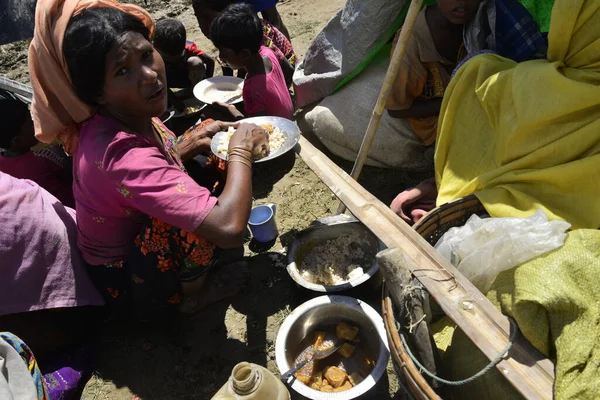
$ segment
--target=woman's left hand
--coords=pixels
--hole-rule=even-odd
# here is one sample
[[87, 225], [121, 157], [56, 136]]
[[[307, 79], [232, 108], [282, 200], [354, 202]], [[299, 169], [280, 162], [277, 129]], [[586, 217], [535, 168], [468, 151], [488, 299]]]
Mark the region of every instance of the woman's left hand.
[[227, 131], [229, 127], [237, 127], [240, 123], [231, 123], [219, 121], [216, 121], [200, 128], [194, 128], [189, 132], [184, 135], [183, 139], [179, 142], [177, 146], [180, 157], [182, 161], [187, 161], [199, 154], [210, 151], [210, 146], [212, 138], [216, 133], [223, 131]]

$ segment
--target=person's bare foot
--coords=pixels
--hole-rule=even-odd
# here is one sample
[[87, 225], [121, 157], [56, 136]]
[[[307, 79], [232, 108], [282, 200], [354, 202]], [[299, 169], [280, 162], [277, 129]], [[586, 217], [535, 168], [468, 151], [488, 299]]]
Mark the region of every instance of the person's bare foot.
[[[240, 261], [217, 268], [206, 277], [201, 285], [189, 284], [183, 284], [188, 287], [183, 287], [184, 297], [179, 306], [179, 311], [184, 314], [193, 314], [218, 301], [235, 295], [245, 288], [249, 280], [250, 276], [247, 261]], [[194, 285], [194, 292], [190, 293], [190, 285]]]

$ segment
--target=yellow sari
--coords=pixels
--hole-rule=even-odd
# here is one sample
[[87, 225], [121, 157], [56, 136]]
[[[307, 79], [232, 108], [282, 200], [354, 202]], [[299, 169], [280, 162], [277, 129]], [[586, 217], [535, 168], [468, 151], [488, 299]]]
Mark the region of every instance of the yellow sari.
[[595, 0], [557, 0], [553, 9], [549, 34], [548, 60], [539, 60], [517, 63], [495, 55], [477, 55], [459, 69], [446, 91], [438, 124], [438, 138], [435, 158], [438, 205], [474, 193], [493, 217], [524, 217], [541, 208], [550, 218], [566, 220], [576, 228], [600, 228], [600, 104], [600, 2]]

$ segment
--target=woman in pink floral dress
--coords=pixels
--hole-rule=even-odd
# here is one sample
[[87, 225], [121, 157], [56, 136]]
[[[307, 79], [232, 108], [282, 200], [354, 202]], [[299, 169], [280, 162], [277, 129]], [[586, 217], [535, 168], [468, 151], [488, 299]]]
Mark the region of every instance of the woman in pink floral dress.
[[[219, 198], [212, 196], [209, 189], [199, 186], [185, 171], [182, 162], [208, 150], [212, 135], [231, 126], [218, 121], [196, 130], [181, 143], [156, 117], [167, 108], [167, 89], [164, 62], [151, 45], [153, 22], [147, 13], [135, 6], [121, 4], [114, 0], [39, 0], [36, 18], [36, 33], [30, 49], [30, 67], [33, 83], [42, 89], [33, 104], [36, 133], [42, 135], [44, 121], [36, 121], [36, 111], [42, 112], [40, 103], [54, 94], [60, 101], [70, 96], [71, 102], [63, 101], [64, 110], [74, 110], [78, 106], [89, 105], [89, 116], [78, 124], [77, 146], [74, 151], [74, 194], [76, 202], [79, 245], [94, 283], [109, 303], [130, 305], [139, 317], [149, 318], [178, 304], [183, 312], [191, 312], [240, 290], [249, 275], [243, 263], [226, 264], [223, 249], [241, 249], [252, 201], [252, 154], [268, 148], [266, 132], [255, 125], [241, 124], [231, 139], [227, 181]], [[67, 76], [73, 87], [60, 86], [60, 82], [46, 83], [55, 75]], [[58, 48], [60, 52], [48, 51]]]

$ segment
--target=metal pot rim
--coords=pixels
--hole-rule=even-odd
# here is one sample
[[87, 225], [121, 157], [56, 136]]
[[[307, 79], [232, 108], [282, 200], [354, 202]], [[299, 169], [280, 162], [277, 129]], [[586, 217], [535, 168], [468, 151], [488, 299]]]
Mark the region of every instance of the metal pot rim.
[[358, 224], [365, 228], [378, 242], [378, 252], [387, 248], [358, 220], [337, 222], [329, 225], [311, 226], [304, 230], [298, 233], [298, 238], [289, 246], [287, 271], [291, 278], [300, 286], [313, 291], [324, 293], [328, 293], [337, 292], [350, 289], [359, 285], [367, 281], [378, 272], [379, 268], [377, 261], [374, 261], [368, 270], [364, 271], [362, 275], [352, 280], [336, 285], [324, 285], [313, 283], [302, 277], [298, 269], [298, 266], [294, 259], [295, 255], [296, 247], [302, 234], [317, 229], [326, 229], [331, 226], [337, 225], [354, 224]]
[[291, 329], [298, 319], [308, 311], [323, 305], [337, 303], [353, 308], [364, 313], [373, 324], [378, 334], [382, 344], [380, 348], [376, 364], [370, 374], [360, 384], [353, 388], [342, 392], [334, 393], [320, 392], [305, 385], [293, 377], [290, 377], [287, 383], [291, 382], [291, 388], [302, 395], [313, 400], [341, 399], [348, 400], [360, 396], [373, 388], [386, 371], [389, 358], [389, 350], [386, 333], [382, 317], [370, 306], [361, 300], [346, 296], [334, 295], [325, 295], [310, 300], [297, 307], [284, 321], [279, 330], [276, 341], [276, 363], [281, 374], [285, 372], [291, 368], [287, 361], [285, 343]]

